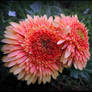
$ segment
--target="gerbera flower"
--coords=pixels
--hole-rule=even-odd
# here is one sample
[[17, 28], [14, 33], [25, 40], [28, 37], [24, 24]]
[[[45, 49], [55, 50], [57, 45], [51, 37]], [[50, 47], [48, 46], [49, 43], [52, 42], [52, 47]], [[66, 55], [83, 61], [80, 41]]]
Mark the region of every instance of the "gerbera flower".
[[79, 21], [76, 15], [71, 17], [69, 16], [67, 16], [61, 15], [61, 17], [55, 16], [55, 21], [54, 19], [56, 26], [57, 24], [57, 28], [58, 26], [62, 29], [59, 31], [64, 31], [65, 40], [62, 45], [62, 49], [63, 53], [61, 57], [61, 63], [62, 61], [65, 66], [66, 67], [70, 67], [72, 64], [73, 63], [75, 68], [78, 69], [82, 70], [86, 65], [87, 61], [88, 60], [90, 56], [89, 50], [88, 35], [87, 37], [88, 31], [84, 24], [80, 22]]
[[10, 72], [13, 72], [14, 75], [18, 75], [18, 79], [26, 80], [28, 85], [32, 83], [34, 84], [38, 79], [38, 84], [40, 84], [42, 81], [45, 85], [46, 82], [50, 82], [51, 78], [51, 77], [55, 79], [56, 79], [58, 75], [58, 71], [61, 72], [63, 68], [61, 63], [60, 62], [61, 53], [61, 49], [59, 45], [58, 44], [62, 43], [61, 38], [61, 37], [58, 32], [56, 27], [53, 24], [53, 19], [51, 16], [48, 20], [46, 16], [46, 15], [42, 17], [36, 16], [35, 15], [33, 19], [31, 16], [27, 15], [28, 18], [24, 21], [20, 21], [20, 23], [19, 24], [14, 22], [9, 23], [11, 24], [11, 25], [7, 27], [4, 35], [5, 37], [6, 38], [1, 41], [5, 43], [6, 43], [2, 48], [2, 52], [3, 50], [4, 54], [8, 54], [7, 55], [3, 57], [3, 62], [5, 62], [5, 66], [10, 67]]

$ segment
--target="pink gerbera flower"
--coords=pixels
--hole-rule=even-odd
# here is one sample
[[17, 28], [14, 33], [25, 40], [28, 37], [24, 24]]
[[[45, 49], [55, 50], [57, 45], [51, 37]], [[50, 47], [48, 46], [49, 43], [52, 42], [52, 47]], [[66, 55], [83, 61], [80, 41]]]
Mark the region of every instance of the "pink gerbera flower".
[[61, 57], [61, 63], [62, 61], [65, 66], [66, 67], [70, 67], [72, 64], [73, 63], [75, 68], [78, 69], [82, 70], [86, 65], [87, 61], [88, 60], [90, 56], [89, 50], [88, 35], [87, 37], [88, 31], [84, 25], [85, 24], [83, 24], [80, 22], [79, 21], [77, 17], [78, 16], [71, 16], [73, 17], [61, 15], [61, 17], [55, 16], [55, 22], [56, 26], [61, 28], [60, 32], [61, 31], [64, 31], [65, 40], [62, 45], [62, 49], [63, 53]]
[[[57, 35], [59, 34], [56, 27], [54, 26], [52, 17], [51, 16], [48, 20], [46, 16], [40, 17], [35, 15], [33, 19], [31, 16], [27, 15], [28, 18], [24, 21], [20, 21], [20, 23], [18, 24], [14, 22], [9, 23], [11, 24], [11, 25], [7, 27], [4, 35], [5, 37], [6, 38], [1, 41], [5, 43], [6, 43], [2, 48], [2, 52], [3, 50], [4, 54], [8, 54], [7, 55], [3, 57], [3, 62], [5, 62], [5, 66], [10, 67], [10, 72], [13, 72], [13, 74], [18, 75], [18, 79], [26, 80], [28, 85], [32, 83], [34, 84], [38, 79], [38, 81], [39, 85], [42, 81], [45, 85], [46, 82], [50, 82], [51, 78], [51, 77], [55, 79], [56, 79], [58, 75], [58, 71], [61, 72], [62, 72], [62, 65], [60, 62], [61, 52], [61, 48], [58, 44], [62, 43], [61, 39], [61, 35]], [[87, 53], [87, 50], [86, 51]]]

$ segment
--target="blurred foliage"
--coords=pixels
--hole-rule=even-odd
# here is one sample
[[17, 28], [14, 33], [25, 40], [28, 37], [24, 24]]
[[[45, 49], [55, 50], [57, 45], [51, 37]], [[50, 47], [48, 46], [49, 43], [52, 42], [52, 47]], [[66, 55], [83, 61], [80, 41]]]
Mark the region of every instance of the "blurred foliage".
[[[45, 14], [49, 17], [50, 16], [59, 15], [59, 17], [61, 13], [64, 13], [66, 15], [73, 15], [77, 14], [79, 18], [79, 20], [85, 24], [89, 31], [88, 36], [89, 36], [90, 50], [91, 55], [92, 53], [92, 17], [92, 1], [81, 1], [77, 0], [73, 1], [55, 0], [46, 1], [46, 0], [41, 1], [37, 0], [20, 1], [12, 0], [8, 0], [10, 1], [0, 2], [0, 40], [3, 39], [3, 35], [5, 28], [5, 27], [9, 25], [9, 22], [13, 21], [18, 22], [26, 18], [26, 14], [30, 14], [33, 18], [34, 15], [38, 15], [41, 16]], [[1, 62], [0, 63], [0, 89], [5, 89], [3, 88], [7, 87], [7, 90], [14, 90], [12, 89], [19, 90], [26, 90], [26, 91], [31, 89], [32, 90], [51, 90], [57, 90], [61, 91], [66, 90], [92, 90], [92, 55], [90, 59], [88, 62], [86, 67], [83, 71], [75, 70], [75, 69], [72, 65], [72, 68], [66, 69], [65, 68], [62, 74], [58, 76], [57, 80], [54, 80], [52, 79], [50, 84], [46, 83], [48, 84], [42, 85], [44, 84], [39, 85], [35, 84], [33, 85], [27, 86], [25, 82], [19, 81], [18, 81], [16, 77], [9, 73], [8, 69], [3, 66], [3, 62]], [[10, 11], [14, 11], [16, 12], [16, 16], [9, 16], [8, 13]], [[0, 61], [1, 61], [1, 57], [4, 55], [2, 54], [4, 53], [0, 52]], [[0, 48], [2, 47], [3, 43], [0, 42]]]

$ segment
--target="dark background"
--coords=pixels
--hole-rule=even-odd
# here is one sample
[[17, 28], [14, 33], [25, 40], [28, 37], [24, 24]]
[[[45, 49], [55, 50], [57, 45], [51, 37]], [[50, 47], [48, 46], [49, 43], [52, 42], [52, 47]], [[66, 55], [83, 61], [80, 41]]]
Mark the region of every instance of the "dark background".
[[[89, 35], [90, 51], [91, 55], [92, 53], [92, 0], [87, 1], [83, 0], [80, 1], [78, 0], [73, 1], [69, 0], [23, 0], [19, 1], [15, 0], [9, 0], [7, 1], [1, 1], [0, 4], [0, 41], [4, 38], [3, 35], [5, 28], [5, 27], [9, 25], [9, 22], [13, 21], [18, 22], [18, 21], [26, 18], [26, 14], [30, 14], [32, 16], [36, 15], [43, 16], [45, 13], [48, 17], [51, 16], [58, 15], [58, 16], [62, 13], [66, 15], [73, 15], [77, 14], [79, 18], [79, 21], [83, 22], [89, 30], [88, 37]], [[48, 84], [48, 83], [44, 85], [45, 84], [38, 85], [37, 83], [33, 85], [27, 86], [25, 81], [23, 81], [17, 80], [16, 76], [12, 75], [14, 74], [9, 73], [9, 68], [4, 67], [4, 64], [1, 59], [3, 55], [4, 54], [0, 51], [0, 90], [15, 91], [52, 91], [58, 90], [59, 91], [73, 90], [80, 91], [91, 91], [92, 89], [92, 56], [90, 59], [87, 64], [86, 68], [83, 71], [75, 70], [74, 67], [68, 69], [64, 69], [63, 73], [59, 75], [57, 79], [55, 80], [54, 81], [52, 78], [51, 83]], [[17, 13], [15, 15], [13, 14], [14, 15], [9, 14], [9, 11]], [[3, 44], [3, 43], [0, 42], [0, 50], [1, 48]]]

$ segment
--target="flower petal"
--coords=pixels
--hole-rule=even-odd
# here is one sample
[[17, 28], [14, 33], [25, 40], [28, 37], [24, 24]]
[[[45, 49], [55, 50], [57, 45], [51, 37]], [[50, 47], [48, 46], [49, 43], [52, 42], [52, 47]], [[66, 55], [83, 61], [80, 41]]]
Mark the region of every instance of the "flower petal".
[[62, 44], [65, 40], [60, 40], [57, 42], [57, 46], [58, 45]]

